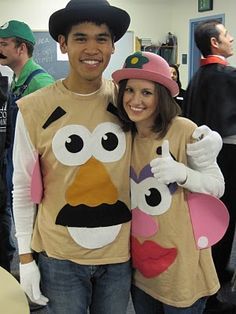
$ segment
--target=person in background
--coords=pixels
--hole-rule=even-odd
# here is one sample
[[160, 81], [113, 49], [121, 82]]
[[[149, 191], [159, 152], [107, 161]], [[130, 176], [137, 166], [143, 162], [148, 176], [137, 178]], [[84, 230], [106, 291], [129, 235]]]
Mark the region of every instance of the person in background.
[[174, 64], [169, 64], [170, 69], [171, 73], [171, 78], [175, 81], [177, 82], [179, 89], [179, 93], [178, 95], [174, 97], [175, 101], [177, 102], [181, 109], [183, 108], [183, 104], [185, 96], [185, 91], [182, 87], [182, 85], [180, 79], [179, 69], [178, 65]]
[[8, 271], [10, 271], [10, 263], [13, 257], [13, 253], [12, 246], [9, 247], [10, 243], [9, 242], [9, 216], [5, 215], [6, 203], [7, 197], [6, 176], [5, 172], [6, 172], [5, 158], [6, 150], [9, 147], [10, 141], [9, 137], [10, 133], [10, 128], [7, 124], [8, 120], [7, 119], [7, 108], [8, 86], [8, 76], [3, 76], [0, 72], [0, 266], [4, 268]]
[[197, 127], [192, 121], [179, 116], [179, 107], [173, 98], [178, 92], [178, 85], [171, 77], [168, 64], [163, 58], [155, 54], [147, 52], [137, 52], [127, 57], [123, 68], [114, 72], [112, 76], [115, 82], [119, 84], [119, 89], [117, 105], [124, 131], [131, 131], [134, 136], [132, 150], [131, 173], [132, 241], [132, 257], [134, 272], [132, 295], [135, 310], [137, 314], [155, 314], [159, 313], [172, 314], [177, 313], [202, 314], [207, 297], [215, 293], [219, 288], [219, 284], [212, 258], [210, 248], [197, 249], [193, 233], [193, 227], [190, 217], [188, 204], [186, 200], [186, 191], [205, 193], [220, 197], [224, 192], [224, 180], [221, 172], [215, 160], [210, 166], [199, 169], [191, 169], [186, 151], [186, 145], [192, 142], [192, 135]]
[[8, 120], [11, 125], [10, 144], [7, 150], [6, 159], [7, 194], [7, 205], [5, 209], [5, 219], [7, 222], [8, 230], [6, 230], [6, 234], [8, 234], [9, 242], [7, 246], [9, 249], [9, 255], [13, 257], [15, 249], [13, 240], [11, 236], [12, 220], [12, 176], [13, 172], [12, 155], [16, 117], [18, 109], [16, 103], [18, 99], [54, 82], [53, 77], [46, 72], [41, 66], [34, 62], [32, 56], [35, 43], [35, 38], [29, 26], [23, 22], [15, 20], [10, 20], [0, 27], [0, 65], [7, 66], [14, 72], [9, 92], [8, 99], [8, 105], [9, 115]]
[[[230, 215], [230, 220], [229, 227], [223, 239], [213, 247], [213, 257], [219, 279], [222, 286], [230, 282], [233, 273], [227, 267], [231, 251], [234, 234], [236, 218], [236, 204], [235, 200], [236, 180], [236, 163], [235, 165], [236, 154], [236, 69], [228, 64], [227, 58], [233, 55], [233, 38], [229, 32], [222, 23], [217, 20], [208, 20], [199, 24], [195, 31], [195, 41], [198, 48], [203, 56], [201, 60], [200, 67], [189, 83], [186, 91], [185, 102], [183, 110], [183, 115], [198, 124], [205, 124], [213, 130], [217, 131], [223, 139], [223, 147], [219, 155], [217, 160], [225, 179], [225, 193], [221, 199], [228, 208]], [[218, 301], [216, 296], [210, 298], [205, 312], [207, 313], [214, 309], [215, 313], [229, 313], [231, 306]]]

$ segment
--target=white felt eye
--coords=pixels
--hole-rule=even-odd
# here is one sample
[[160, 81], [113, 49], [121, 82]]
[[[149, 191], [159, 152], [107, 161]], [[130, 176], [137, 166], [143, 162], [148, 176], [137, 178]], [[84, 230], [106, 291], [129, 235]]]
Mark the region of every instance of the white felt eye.
[[[158, 183], [157, 179], [152, 177], [148, 177], [142, 181], [136, 186], [136, 190], [137, 204], [139, 209], [148, 214], [153, 215], [159, 215], [164, 213], [169, 209], [171, 204], [172, 198], [169, 188], [164, 184]], [[132, 191], [131, 189], [131, 193], [132, 195]]]
[[114, 162], [120, 160], [124, 154], [126, 149], [126, 140], [125, 135], [119, 125], [110, 122], [106, 122], [98, 125], [94, 130], [92, 134], [92, 142], [93, 156], [100, 161], [105, 162]]
[[91, 156], [91, 135], [88, 129], [82, 126], [78, 125], [67, 125], [57, 131], [52, 141], [52, 149], [56, 157], [62, 164], [70, 166], [74, 166], [84, 164]]

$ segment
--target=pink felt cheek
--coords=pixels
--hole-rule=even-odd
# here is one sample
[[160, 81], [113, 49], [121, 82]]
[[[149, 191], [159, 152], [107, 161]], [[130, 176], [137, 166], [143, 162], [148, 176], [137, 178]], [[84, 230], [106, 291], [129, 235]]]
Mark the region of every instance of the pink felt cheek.
[[38, 157], [34, 167], [31, 180], [31, 199], [33, 203], [38, 204], [41, 202], [43, 195], [43, 188], [42, 177], [40, 167], [39, 159]]
[[140, 236], [145, 237], [147, 238], [152, 236], [158, 231], [159, 227], [157, 223], [153, 217], [143, 212], [137, 208], [136, 208], [132, 210], [132, 235], [135, 236]]
[[199, 193], [189, 193], [187, 198], [195, 240], [197, 248], [201, 249], [209, 247], [221, 240], [225, 233], [227, 229], [229, 222], [229, 214], [227, 209], [222, 201], [213, 196]]

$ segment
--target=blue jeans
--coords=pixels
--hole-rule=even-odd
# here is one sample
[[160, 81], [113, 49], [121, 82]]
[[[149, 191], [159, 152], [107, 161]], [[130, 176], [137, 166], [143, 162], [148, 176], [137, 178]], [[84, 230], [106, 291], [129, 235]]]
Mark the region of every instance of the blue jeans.
[[66, 260], [60, 260], [46, 256], [43, 252], [38, 255], [38, 263], [41, 275], [41, 288], [43, 295], [49, 298], [49, 302], [47, 306], [48, 313], [55, 314], [87, 314], [88, 308], [91, 314], [126, 314], [130, 294], [131, 276], [131, 268], [130, 261], [124, 263], [103, 265], [82, 265]]
[[135, 311], [136, 314], [202, 314], [204, 310], [207, 298], [208, 297], [204, 297], [198, 300], [193, 304], [189, 307], [181, 308], [174, 307], [169, 305], [167, 305], [155, 299], [140, 289], [132, 285], [131, 293], [132, 295], [132, 299]]

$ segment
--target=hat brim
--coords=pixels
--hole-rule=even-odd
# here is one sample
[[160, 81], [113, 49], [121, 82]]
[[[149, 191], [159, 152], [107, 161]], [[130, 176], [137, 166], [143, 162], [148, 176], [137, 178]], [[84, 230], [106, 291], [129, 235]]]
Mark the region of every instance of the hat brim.
[[173, 97], [177, 96], [179, 93], [179, 89], [178, 85], [175, 81], [170, 78], [170, 79], [160, 73], [147, 71], [143, 69], [131, 68], [124, 69], [126, 68], [119, 70], [115, 71], [112, 75], [113, 80], [118, 84], [121, 80], [128, 79], [142, 79], [156, 82], [157, 83], [161, 84], [167, 88], [168, 88], [170, 92]]
[[66, 27], [75, 23], [82, 21], [91, 21], [105, 23], [112, 30], [114, 37], [114, 41], [117, 41], [124, 35], [128, 28], [130, 23], [130, 18], [129, 14], [125, 11], [119, 8], [110, 6], [110, 5], [97, 7], [91, 6], [88, 3], [88, 6], [80, 8], [65, 8], [55, 12], [51, 16], [49, 20], [49, 32], [54, 40], [58, 41], [58, 36], [64, 33]]

